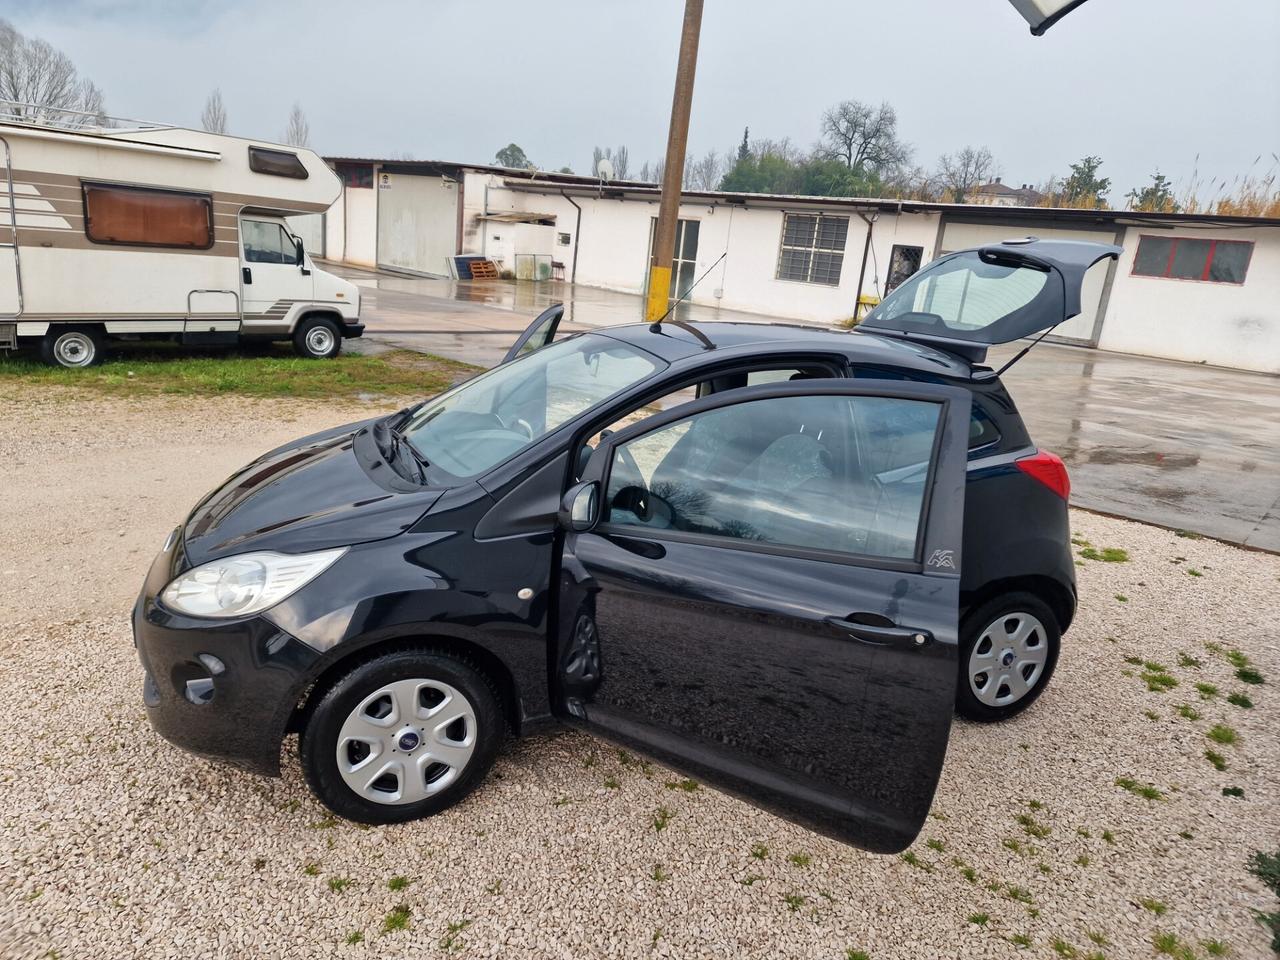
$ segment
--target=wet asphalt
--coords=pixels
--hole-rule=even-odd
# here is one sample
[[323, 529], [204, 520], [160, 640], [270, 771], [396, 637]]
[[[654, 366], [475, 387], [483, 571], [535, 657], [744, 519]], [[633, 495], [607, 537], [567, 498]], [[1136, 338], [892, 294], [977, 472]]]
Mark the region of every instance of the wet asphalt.
[[[1070, 468], [1073, 505], [1280, 553], [1280, 377], [1041, 343], [1003, 377], [1037, 444], [1060, 455]], [[534, 315], [555, 302], [566, 303], [565, 332], [641, 320], [642, 302], [639, 296], [560, 283], [466, 282], [409, 277], [326, 264], [362, 287], [362, 311], [370, 340], [485, 366], [494, 365]], [[683, 304], [679, 314], [685, 321], [718, 320], [767, 321], [760, 315]], [[1022, 344], [993, 348], [989, 363], [1002, 365]]]

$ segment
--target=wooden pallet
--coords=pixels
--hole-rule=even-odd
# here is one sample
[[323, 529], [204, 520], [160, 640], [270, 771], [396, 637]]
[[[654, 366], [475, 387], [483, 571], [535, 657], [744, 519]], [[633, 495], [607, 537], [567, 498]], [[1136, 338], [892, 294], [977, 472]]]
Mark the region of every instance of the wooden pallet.
[[499, 273], [496, 264], [492, 261], [488, 260], [472, 260], [469, 265], [472, 279], [498, 279]]

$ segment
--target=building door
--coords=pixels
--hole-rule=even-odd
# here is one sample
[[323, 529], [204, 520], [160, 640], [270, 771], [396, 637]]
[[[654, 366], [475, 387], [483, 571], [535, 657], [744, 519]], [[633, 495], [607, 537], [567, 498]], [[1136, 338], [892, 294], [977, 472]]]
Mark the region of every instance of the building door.
[[[675, 250], [672, 266], [672, 277], [670, 301], [674, 302], [687, 294], [698, 277], [696, 271], [700, 221], [680, 219], [677, 226]], [[654, 264], [655, 252], [657, 218], [652, 216], [650, 234], [650, 266]], [[648, 288], [648, 274], [646, 273], [645, 292]]]

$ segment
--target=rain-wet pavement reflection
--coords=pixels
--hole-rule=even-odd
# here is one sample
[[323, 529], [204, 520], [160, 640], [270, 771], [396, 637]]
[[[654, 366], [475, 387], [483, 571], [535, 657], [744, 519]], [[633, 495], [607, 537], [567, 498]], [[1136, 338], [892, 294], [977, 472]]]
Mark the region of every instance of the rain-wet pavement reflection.
[[[1037, 444], [1062, 456], [1070, 469], [1074, 505], [1280, 552], [1280, 377], [1041, 343], [1003, 377]], [[458, 281], [377, 273], [341, 266], [324, 266], [362, 286], [364, 316], [371, 339], [485, 366], [494, 365], [534, 316], [551, 303], [565, 302], [564, 333], [640, 321], [644, 302], [640, 296], [558, 282]], [[682, 320], [769, 322], [766, 316], [684, 303], [678, 311]], [[993, 348], [989, 362], [997, 368], [1022, 347], [1018, 344]]]

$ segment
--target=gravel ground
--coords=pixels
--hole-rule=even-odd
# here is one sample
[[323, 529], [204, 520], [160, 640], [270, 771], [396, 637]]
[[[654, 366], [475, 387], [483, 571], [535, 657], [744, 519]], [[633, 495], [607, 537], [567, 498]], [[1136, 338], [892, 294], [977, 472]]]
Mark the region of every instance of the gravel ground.
[[[1078, 512], [1072, 522], [1081, 540], [1129, 551], [1128, 562], [1082, 561], [1080, 610], [1050, 690], [1017, 721], [989, 728], [957, 722], [932, 818], [907, 859], [873, 856], [827, 841], [706, 788], [681, 790], [676, 776], [578, 734], [559, 734], [508, 745], [487, 784], [461, 805], [427, 822], [371, 830], [332, 820], [306, 792], [289, 743], [283, 780], [261, 779], [187, 756], [152, 734], [143, 714], [127, 612], [151, 557], [166, 533], [198, 497], [252, 455], [293, 436], [372, 414], [379, 406], [170, 399], [139, 403], [10, 393], [1, 397], [0, 477], [7, 501], [0, 550], [0, 702], [0, 953], [7, 957], [775, 957], [1029, 957], [1156, 957], [1152, 936], [1166, 932], [1199, 958], [1216, 939], [1235, 957], [1269, 956], [1266, 936], [1250, 913], [1275, 901], [1243, 868], [1250, 851], [1279, 847], [1280, 558]], [[1268, 682], [1246, 686], [1215, 644], [1243, 651]], [[1178, 686], [1152, 692], [1129, 657], [1163, 664]], [[1219, 746], [1205, 736], [1219, 722], [1239, 732], [1239, 744]], [[1149, 800], [1115, 784], [1119, 777], [1161, 791]], [[1227, 702], [1233, 692], [1247, 692], [1252, 710]], [[1225, 757], [1225, 772], [1205, 760], [1206, 748]]]

